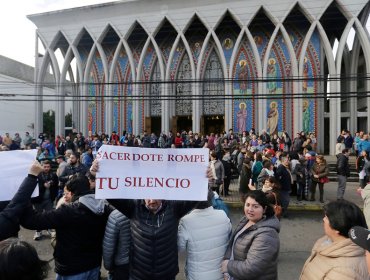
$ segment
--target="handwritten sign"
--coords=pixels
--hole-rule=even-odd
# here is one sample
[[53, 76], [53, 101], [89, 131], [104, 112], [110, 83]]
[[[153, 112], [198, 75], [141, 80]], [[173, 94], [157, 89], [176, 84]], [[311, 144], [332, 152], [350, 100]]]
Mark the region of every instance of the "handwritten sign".
[[[0, 201], [4, 201], [11, 200], [14, 195], [20, 186], [24, 178], [27, 176], [29, 168], [34, 160], [36, 160], [37, 150], [17, 150], [13, 151], [6, 151], [0, 152]], [[33, 196], [38, 196], [38, 188], [36, 188]]]
[[208, 180], [206, 176], [206, 172], [209, 162], [209, 149], [163, 149], [141, 148], [113, 146], [103, 145], [99, 150], [96, 157], [99, 162], [99, 171], [96, 177], [96, 198], [114, 198], [137, 199], [144, 199], [148, 198], [155, 199], [178, 200], [196, 200], [201, 201], [207, 199], [208, 187]]

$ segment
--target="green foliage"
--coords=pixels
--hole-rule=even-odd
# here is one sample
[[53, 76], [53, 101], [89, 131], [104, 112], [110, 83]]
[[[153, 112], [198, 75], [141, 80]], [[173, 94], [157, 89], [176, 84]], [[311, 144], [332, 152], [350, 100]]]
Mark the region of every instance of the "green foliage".
[[72, 124], [72, 115], [71, 113], [67, 113], [65, 116], [65, 125], [66, 127], [70, 127], [74, 126]]
[[43, 132], [47, 134], [49, 136], [54, 137], [55, 133], [55, 111], [51, 110], [47, 111], [49, 112], [44, 112], [43, 115]]

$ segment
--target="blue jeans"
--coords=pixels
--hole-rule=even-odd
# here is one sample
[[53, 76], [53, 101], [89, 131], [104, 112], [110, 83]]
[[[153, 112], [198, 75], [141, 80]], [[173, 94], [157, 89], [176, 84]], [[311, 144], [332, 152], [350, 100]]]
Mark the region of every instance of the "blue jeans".
[[64, 276], [57, 274], [56, 275], [56, 280], [99, 280], [100, 278], [100, 267], [97, 267], [93, 269], [88, 271], [83, 272], [79, 274], [74, 275]]

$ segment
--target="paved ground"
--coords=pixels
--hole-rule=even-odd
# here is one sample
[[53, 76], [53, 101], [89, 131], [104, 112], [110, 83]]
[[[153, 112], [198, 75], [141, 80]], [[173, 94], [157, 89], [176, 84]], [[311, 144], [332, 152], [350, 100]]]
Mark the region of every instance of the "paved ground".
[[[289, 219], [283, 219], [281, 222], [281, 230], [280, 235], [281, 245], [279, 257], [279, 279], [290, 280], [295, 280], [299, 278], [300, 272], [306, 259], [310, 254], [311, 249], [315, 241], [323, 235], [322, 221], [323, 215], [322, 210], [323, 204], [319, 202], [298, 202], [293, 196], [290, 205], [290, 214]], [[237, 180], [231, 184], [231, 195], [224, 198], [230, 207], [231, 211], [230, 217], [234, 228], [243, 214], [239, 197]], [[20, 234], [21, 239], [31, 242], [37, 249], [42, 259], [52, 259], [52, 249], [50, 245], [50, 240], [47, 236], [41, 241], [33, 241], [32, 239], [34, 232], [23, 229]], [[346, 199], [353, 202], [362, 208], [363, 204], [361, 197], [357, 194], [356, 190], [359, 183], [348, 183], [345, 195]], [[336, 199], [337, 182], [331, 182], [325, 185], [325, 204]], [[180, 256], [180, 272], [176, 280], [185, 280], [183, 271], [184, 265], [184, 256]], [[51, 269], [48, 280], [55, 279], [55, 275]], [[102, 270], [102, 276], [106, 276], [106, 271]], [[53, 260], [50, 264], [53, 269]]]
[[[316, 197], [317, 201], [313, 202], [307, 201], [297, 201], [296, 197], [291, 197], [289, 209], [294, 210], [321, 211], [323, 204], [318, 201], [319, 195], [317, 187], [316, 193]], [[359, 185], [360, 184], [348, 181], [344, 198], [356, 204], [361, 208], [363, 208], [363, 201], [360, 195], [356, 191]], [[231, 207], [241, 207], [240, 197], [238, 191], [238, 183], [235, 179], [230, 186], [230, 196], [225, 197], [221, 196], [227, 204]], [[324, 197], [325, 203], [336, 200], [337, 187], [338, 183], [336, 182], [330, 182], [324, 185]]]
[[[316, 240], [323, 235], [322, 220], [322, 213], [317, 211], [312, 211], [308, 212], [304, 211], [292, 211], [289, 218], [281, 220], [281, 230], [280, 235], [281, 245], [279, 259], [279, 279], [290, 280], [295, 280], [299, 278], [300, 272], [306, 259], [310, 254], [311, 248]], [[41, 258], [48, 260], [52, 259], [52, 253], [53, 251], [50, 245], [50, 240], [47, 236], [41, 241], [32, 241], [33, 232], [28, 230], [23, 229], [20, 234], [21, 238], [28, 241], [34, 245], [39, 253]], [[241, 208], [232, 208], [230, 217], [235, 228], [236, 225], [243, 214], [243, 213]], [[180, 272], [176, 280], [185, 280], [183, 271], [184, 265], [184, 256], [180, 256]], [[52, 269], [49, 274], [48, 280], [56, 279]], [[50, 264], [53, 269], [54, 264], [52, 260]], [[103, 270], [103, 276], [106, 276], [106, 272]]]

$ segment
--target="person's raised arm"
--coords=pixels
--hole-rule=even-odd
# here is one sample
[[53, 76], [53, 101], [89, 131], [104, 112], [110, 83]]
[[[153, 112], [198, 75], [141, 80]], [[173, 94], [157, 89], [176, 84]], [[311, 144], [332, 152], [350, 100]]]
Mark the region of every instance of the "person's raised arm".
[[19, 189], [5, 209], [0, 213], [0, 241], [16, 234], [19, 229], [19, 220], [24, 210], [29, 203], [30, 202], [30, 198], [37, 184], [37, 176], [41, 173], [43, 169], [41, 165], [36, 160], [31, 166], [29, 170], [28, 175], [23, 181]]

